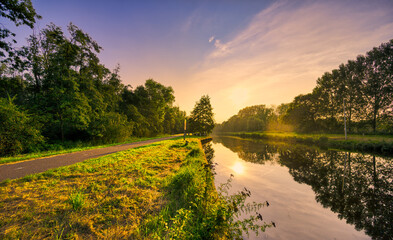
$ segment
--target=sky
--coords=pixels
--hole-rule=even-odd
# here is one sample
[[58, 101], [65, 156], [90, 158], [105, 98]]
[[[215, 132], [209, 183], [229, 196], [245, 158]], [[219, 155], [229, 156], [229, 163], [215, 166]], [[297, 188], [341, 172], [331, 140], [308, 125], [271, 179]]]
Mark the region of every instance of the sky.
[[[317, 79], [325, 72], [330, 72], [341, 64], [350, 60], [393, 38], [393, 1], [344, 0], [314, 1], [281, 0], [275, 1], [251, 0], [151, 0], [137, 1], [115, 0], [110, 1], [92, 0], [32, 0], [33, 5], [42, 18], [36, 23], [36, 32], [52, 22], [66, 30], [66, 26], [71, 22], [90, 35], [104, 49], [99, 55], [101, 61], [107, 68], [114, 69], [119, 63], [121, 78], [124, 84], [134, 87], [141, 85], [150, 78], [174, 89], [177, 106], [189, 113], [202, 95], [210, 95], [216, 122], [220, 123], [233, 115], [246, 106], [264, 104], [268, 106], [291, 102], [296, 95], [310, 93], [315, 86]], [[33, 31], [27, 27], [14, 28], [10, 25], [5, 25], [17, 34], [18, 44], [26, 44], [25, 40]]]

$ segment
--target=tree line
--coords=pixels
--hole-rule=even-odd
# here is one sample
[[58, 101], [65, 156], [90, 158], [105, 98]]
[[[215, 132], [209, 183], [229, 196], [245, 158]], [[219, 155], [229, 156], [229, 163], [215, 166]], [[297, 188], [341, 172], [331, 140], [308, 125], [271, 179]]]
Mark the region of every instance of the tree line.
[[[0, 75], [0, 155], [5, 155], [38, 150], [45, 147], [47, 142], [84, 141], [99, 143], [106, 143], [123, 141], [132, 136], [154, 136], [160, 134], [171, 134], [183, 132], [184, 121], [186, 113], [173, 105], [175, 100], [173, 87], [163, 85], [151, 79], [147, 80], [144, 85], [133, 88], [129, 85], [123, 85], [119, 75], [119, 65], [112, 72], [101, 63], [97, 54], [103, 49], [89, 35], [70, 22], [66, 32], [61, 28], [53, 24], [48, 25], [45, 29], [28, 37], [26, 46], [19, 48], [13, 48], [13, 33], [2, 26], [0, 37], [1, 58]], [[27, 1], [4, 2], [0, 4], [3, 16], [18, 25], [25, 24], [32, 28], [38, 16], [32, 7], [31, 2]]]
[[[186, 117], [189, 123], [188, 131], [202, 135], [210, 134], [214, 126], [213, 109], [210, 102], [210, 97], [206, 95], [196, 102], [194, 109], [188, 118], [186, 112], [174, 105], [175, 97], [172, 87], [163, 85], [151, 79], [146, 80], [145, 84], [135, 88], [123, 84], [119, 75], [120, 67], [110, 70], [101, 63], [98, 55], [102, 49], [89, 35], [72, 23], [68, 25], [66, 33], [62, 28], [52, 23], [42, 30], [29, 36], [27, 40], [27, 45], [20, 48], [13, 47], [15, 34], [0, 23], [0, 156], [45, 150], [57, 144], [63, 146], [68, 143], [72, 146], [74, 142], [107, 143], [124, 141], [131, 136], [142, 137], [156, 136], [160, 134], [174, 134], [183, 132]], [[25, 25], [33, 29], [37, 19], [42, 18], [36, 12], [29, 0], [0, 2], [1, 16], [17, 26]]]
[[350, 60], [345, 64], [341, 64], [338, 68], [324, 74], [317, 80], [317, 84], [311, 93], [299, 95], [290, 103], [268, 108], [263, 105], [248, 107], [239, 111], [240, 112], [215, 128], [218, 132], [278, 130], [283, 126], [291, 125], [297, 132], [323, 132], [334, 133], [343, 131], [344, 123], [344, 107], [347, 127], [349, 133], [393, 133], [393, 39], [388, 42], [382, 43], [379, 47], [375, 47], [364, 55], [360, 55], [354, 60]]

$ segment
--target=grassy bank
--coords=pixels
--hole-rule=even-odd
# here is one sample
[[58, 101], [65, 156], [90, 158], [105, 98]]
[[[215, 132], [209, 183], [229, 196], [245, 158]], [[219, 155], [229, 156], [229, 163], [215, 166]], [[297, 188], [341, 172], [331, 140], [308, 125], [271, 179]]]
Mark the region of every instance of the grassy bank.
[[264, 139], [276, 141], [282, 141], [299, 143], [318, 146], [322, 148], [331, 148], [354, 151], [360, 151], [385, 154], [393, 154], [393, 136], [369, 135], [348, 135], [346, 141], [344, 135], [332, 134], [299, 134], [291, 132], [232, 132], [230, 133], [220, 133], [223, 135], [235, 136], [245, 138], [260, 139]]
[[153, 139], [170, 136], [171, 135], [159, 135], [161, 136], [147, 138], [147, 137], [143, 138], [133, 137], [124, 142], [114, 143], [102, 145], [96, 145], [89, 143], [83, 143], [83, 142], [64, 145], [54, 144], [53, 150], [23, 154], [14, 156], [4, 157], [0, 157], [0, 164], [22, 161], [51, 156], [63, 154], [75, 152], [87, 150], [99, 148], [103, 148], [111, 146], [142, 141]]
[[187, 145], [181, 140], [168, 140], [94, 159], [89, 160], [73, 165], [59, 168], [38, 174], [30, 175], [20, 179], [3, 181], [0, 185], [0, 239], [163, 239], [222, 239], [231, 238], [230, 233], [233, 226], [233, 208], [216, 192], [210, 167], [205, 158], [198, 139], [189, 139]]

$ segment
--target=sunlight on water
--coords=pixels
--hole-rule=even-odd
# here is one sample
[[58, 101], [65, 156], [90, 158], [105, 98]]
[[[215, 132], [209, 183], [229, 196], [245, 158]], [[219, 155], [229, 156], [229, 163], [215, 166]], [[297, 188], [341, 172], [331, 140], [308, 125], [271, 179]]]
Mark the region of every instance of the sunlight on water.
[[233, 138], [225, 138], [213, 137], [212, 149], [213, 162], [217, 164], [214, 184], [218, 186], [223, 183], [233, 174], [234, 178], [231, 184], [230, 193], [235, 193], [246, 187], [252, 192], [248, 202], [269, 202], [270, 206], [260, 210], [264, 220], [268, 222], [272, 221], [276, 222], [276, 228], [270, 228], [258, 236], [252, 234], [248, 237], [244, 235], [244, 239], [267, 239], [271, 240], [286, 239], [353, 239], [367, 240], [372, 238], [381, 239], [389, 235], [389, 220], [391, 215], [384, 210], [385, 206], [391, 205], [391, 177], [389, 173], [393, 169], [391, 159], [359, 153], [348, 153], [336, 151], [320, 151], [306, 146], [278, 145], [257, 141], [250, 141]]
[[231, 169], [237, 174], [240, 175], [244, 174], [245, 169], [243, 164], [240, 162], [236, 162], [232, 167]]

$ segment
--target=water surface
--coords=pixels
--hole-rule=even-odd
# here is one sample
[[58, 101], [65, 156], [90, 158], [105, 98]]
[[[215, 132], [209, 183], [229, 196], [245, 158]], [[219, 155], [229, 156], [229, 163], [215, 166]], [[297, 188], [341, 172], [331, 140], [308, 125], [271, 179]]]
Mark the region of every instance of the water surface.
[[305, 146], [280, 144], [226, 137], [214, 137], [212, 145], [214, 151], [213, 162], [217, 163], [215, 182], [216, 186], [225, 182], [232, 173], [235, 177], [230, 191], [235, 192], [246, 187], [251, 190], [252, 194], [249, 201], [263, 202], [268, 201], [271, 205], [260, 210], [266, 222], [274, 221], [277, 228], [269, 228], [259, 236], [251, 235], [249, 239], [392, 239], [393, 233], [393, 193], [392, 180], [393, 168], [392, 159], [357, 153], [352, 153], [336, 151], [323, 151]]

